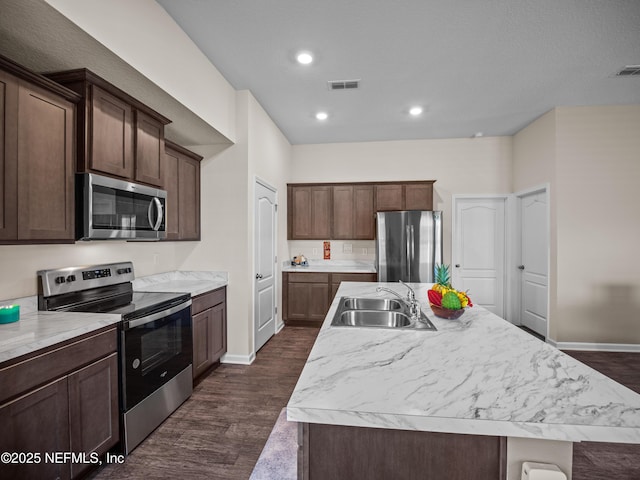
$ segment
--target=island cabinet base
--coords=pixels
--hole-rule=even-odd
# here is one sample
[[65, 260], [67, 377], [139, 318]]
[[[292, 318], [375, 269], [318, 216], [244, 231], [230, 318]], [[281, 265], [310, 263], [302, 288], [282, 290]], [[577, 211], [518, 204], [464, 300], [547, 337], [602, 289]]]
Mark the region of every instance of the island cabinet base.
[[409, 479], [484, 480], [490, 479], [506, 480], [507, 452], [507, 439], [502, 437], [440, 433], [299, 423], [298, 479], [310, 480], [329, 479], [333, 480], [363, 478], [370, 480], [385, 480], [394, 478]]

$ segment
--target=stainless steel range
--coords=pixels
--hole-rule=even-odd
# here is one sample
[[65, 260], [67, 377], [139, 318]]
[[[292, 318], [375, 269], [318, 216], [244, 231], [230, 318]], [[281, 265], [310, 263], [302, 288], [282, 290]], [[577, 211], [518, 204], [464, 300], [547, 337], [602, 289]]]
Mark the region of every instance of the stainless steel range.
[[122, 321], [119, 326], [119, 365], [122, 447], [125, 454], [129, 453], [192, 394], [192, 340], [191, 299], [188, 293], [133, 292], [132, 283], [134, 276], [132, 262], [116, 263], [38, 271], [38, 304], [39, 310], [122, 314]]

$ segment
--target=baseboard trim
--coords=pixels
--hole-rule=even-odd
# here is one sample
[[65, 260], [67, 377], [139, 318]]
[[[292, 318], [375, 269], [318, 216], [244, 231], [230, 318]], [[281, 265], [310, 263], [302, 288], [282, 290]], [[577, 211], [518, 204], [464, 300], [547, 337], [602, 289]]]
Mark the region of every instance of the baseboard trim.
[[640, 344], [624, 344], [602, 343], [572, 342], [557, 342], [547, 338], [547, 343], [548, 343], [561, 350], [571, 350], [590, 351], [611, 352], [640, 353]]
[[224, 364], [234, 364], [247, 365], [251, 365], [256, 357], [254, 352], [248, 355], [224, 354], [219, 361]]
[[276, 329], [275, 333], [278, 334], [284, 328], [285, 324], [282, 322], [276, 324]]

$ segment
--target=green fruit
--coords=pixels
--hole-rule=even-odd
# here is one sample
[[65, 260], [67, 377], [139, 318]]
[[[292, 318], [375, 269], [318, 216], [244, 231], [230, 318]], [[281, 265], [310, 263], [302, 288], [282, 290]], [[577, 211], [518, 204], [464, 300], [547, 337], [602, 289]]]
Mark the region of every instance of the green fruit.
[[447, 292], [442, 299], [442, 307], [452, 310], [458, 310], [462, 308], [460, 300], [456, 293], [452, 292]]
[[445, 286], [450, 287], [450, 282], [449, 265], [436, 265], [434, 269], [434, 279], [435, 283]]

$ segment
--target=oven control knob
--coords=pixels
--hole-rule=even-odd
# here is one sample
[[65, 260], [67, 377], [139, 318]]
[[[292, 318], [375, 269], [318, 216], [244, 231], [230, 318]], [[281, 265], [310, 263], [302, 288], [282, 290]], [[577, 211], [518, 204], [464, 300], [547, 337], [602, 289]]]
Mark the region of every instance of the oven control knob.
[[117, 270], [117, 274], [124, 274], [129, 273], [131, 272], [131, 268], [127, 267], [128, 268], [121, 268]]
[[76, 276], [74, 275], [70, 275], [66, 277], [66, 281], [68, 282], [72, 282], [76, 280]]
[[65, 283], [66, 280], [64, 276], [59, 276], [55, 278], [55, 282], [56, 284], [60, 284]]
[[132, 365], [133, 368], [136, 369], [140, 366], [140, 360], [137, 358], [133, 360]]

